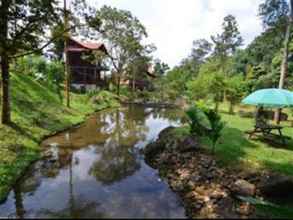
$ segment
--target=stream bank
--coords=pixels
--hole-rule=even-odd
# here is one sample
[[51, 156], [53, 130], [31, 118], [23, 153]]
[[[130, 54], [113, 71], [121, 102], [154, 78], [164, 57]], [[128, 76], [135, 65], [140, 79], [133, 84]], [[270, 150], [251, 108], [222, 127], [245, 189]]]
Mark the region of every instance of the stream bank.
[[[166, 180], [174, 192], [176, 192], [182, 198], [188, 217], [193, 218], [247, 218], [270, 217], [272, 216], [264, 216], [259, 213], [254, 205], [239, 199], [240, 197], [251, 198], [256, 198], [260, 200], [264, 198], [273, 198], [283, 196], [289, 193], [293, 194], [292, 188], [293, 182], [292, 178], [278, 175], [264, 171], [255, 171], [239, 170], [229, 167], [221, 167], [217, 162], [216, 157], [201, 147], [197, 138], [180, 134], [177, 131], [175, 127], [169, 127], [162, 131], [156, 141], [146, 146], [144, 150], [145, 158], [147, 163], [154, 168], [159, 170], [160, 176]], [[273, 196], [274, 192], [278, 194]]]
[[[42, 158], [42, 150], [40, 147], [40, 143], [46, 138], [78, 125], [79, 125], [95, 112], [108, 108], [114, 107], [118, 107], [119, 103], [117, 102], [92, 102], [86, 95], [72, 94], [71, 97], [71, 108], [66, 108], [57, 98], [55, 99], [56, 94], [44, 91], [55, 98], [48, 103], [44, 97], [38, 97], [35, 103], [30, 100], [26, 103], [26, 98], [22, 101], [20, 110], [13, 112], [14, 123], [9, 126], [0, 125], [0, 178], [0, 202], [5, 201], [11, 189], [24, 174], [32, 164]], [[37, 90], [36, 93], [39, 94], [43, 91]]]

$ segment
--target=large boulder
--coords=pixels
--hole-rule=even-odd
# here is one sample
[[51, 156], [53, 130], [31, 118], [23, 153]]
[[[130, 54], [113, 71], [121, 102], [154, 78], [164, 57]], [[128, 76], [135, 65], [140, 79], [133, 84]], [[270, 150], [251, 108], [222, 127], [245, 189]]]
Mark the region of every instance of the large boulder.
[[177, 145], [177, 150], [182, 153], [191, 152], [191, 151], [195, 151], [199, 150], [199, 145], [200, 147], [198, 139], [194, 136], [188, 136], [182, 140], [179, 145], [178, 147]]
[[275, 197], [279, 198], [284, 196], [288, 197], [289, 196], [293, 196], [293, 178], [281, 175], [280, 175], [274, 174], [276, 175], [269, 176], [260, 184], [259, 189], [261, 193], [265, 196], [270, 197]]
[[237, 180], [232, 186], [232, 190], [231, 188], [232, 193], [236, 195], [237, 196], [254, 196], [256, 192], [256, 186], [253, 184], [252, 184], [245, 180], [239, 179], [241, 180]]

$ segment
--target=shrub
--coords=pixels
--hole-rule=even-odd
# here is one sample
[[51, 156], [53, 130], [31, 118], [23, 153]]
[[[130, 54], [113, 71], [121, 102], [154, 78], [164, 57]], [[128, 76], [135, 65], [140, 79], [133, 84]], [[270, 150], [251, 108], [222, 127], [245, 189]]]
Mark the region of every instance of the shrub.
[[94, 91], [88, 94], [88, 95], [90, 99], [91, 99], [94, 104], [103, 105], [107, 107], [109, 106], [113, 107], [115, 106], [119, 106], [119, 100], [118, 96], [112, 93], [107, 91], [103, 91], [97, 92], [98, 91]]
[[210, 129], [210, 125], [205, 114], [204, 113], [198, 106], [196, 106], [189, 108], [186, 112], [187, 118], [188, 116], [188, 121], [190, 128], [190, 133], [193, 135], [203, 136], [205, 135], [207, 130]]
[[193, 135], [204, 136], [211, 140], [212, 144], [212, 150], [213, 154], [215, 152], [215, 148], [219, 138], [221, 137], [223, 128], [225, 124], [222, 121], [220, 116], [215, 110], [207, 108], [208, 107], [202, 106], [197, 105], [193, 107], [192, 107], [186, 111], [186, 115], [188, 116], [188, 122], [190, 126], [190, 133]]

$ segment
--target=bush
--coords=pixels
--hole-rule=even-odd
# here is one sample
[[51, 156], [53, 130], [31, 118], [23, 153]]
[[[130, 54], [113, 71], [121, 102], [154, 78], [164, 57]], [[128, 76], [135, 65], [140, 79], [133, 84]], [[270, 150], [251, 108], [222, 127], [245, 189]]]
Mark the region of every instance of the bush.
[[213, 154], [215, 151], [215, 147], [218, 140], [221, 136], [223, 134], [221, 134], [225, 124], [222, 121], [220, 116], [215, 110], [207, 108], [208, 107], [202, 106], [197, 105], [193, 107], [192, 107], [186, 111], [186, 115], [187, 115], [189, 119], [188, 122], [190, 126], [190, 133], [193, 135], [204, 136], [210, 139], [212, 143], [212, 148]]
[[119, 106], [119, 97], [115, 94], [112, 93], [108, 91], [102, 90], [104, 91], [97, 92], [99, 91], [93, 91], [89, 93], [88, 94], [89, 97], [94, 104], [102, 105], [106, 107], [109, 106]]

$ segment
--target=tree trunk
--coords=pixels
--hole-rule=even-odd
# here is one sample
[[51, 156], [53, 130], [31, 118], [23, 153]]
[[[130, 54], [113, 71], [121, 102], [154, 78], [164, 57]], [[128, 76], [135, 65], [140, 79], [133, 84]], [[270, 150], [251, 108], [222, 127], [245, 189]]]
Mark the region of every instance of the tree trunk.
[[1, 64], [2, 82], [2, 86], [1, 101], [2, 105], [1, 118], [1, 123], [4, 124], [9, 124], [11, 121], [10, 107], [9, 90], [9, 64], [7, 54], [6, 56], [5, 54], [1, 56]]
[[215, 111], [218, 112], [219, 106], [219, 102], [217, 100], [215, 103]]
[[[293, 21], [292, 10], [293, 0], [290, 0], [291, 9], [291, 14], [289, 20], [288, 18], [288, 23], [287, 25], [285, 38], [284, 43], [284, 48], [282, 64], [281, 69], [279, 85], [279, 89], [283, 89], [284, 87], [284, 85], [285, 79], [288, 73], [288, 61], [289, 47], [291, 31], [292, 19]], [[280, 122], [280, 115], [281, 109], [277, 109], [275, 113], [275, 121], [278, 125]]]
[[234, 114], [234, 104], [231, 102], [230, 101], [229, 108], [229, 114], [232, 114], [230, 115]]
[[136, 79], [135, 76], [135, 72], [133, 72], [133, 76], [132, 85], [132, 97], [134, 100], [135, 90], [135, 83]]
[[[65, 89], [66, 105], [69, 109], [70, 107], [70, 70], [69, 63], [68, 46], [69, 35], [68, 31], [64, 33], [64, 46], [65, 56], [64, 55], [65, 63]], [[67, 9], [66, 0], [64, 0], [64, 25], [65, 29], [68, 29], [69, 24], [68, 20], [68, 16]]]
[[0, 21], [1, 19], [0, 26], [0, 47], [1, 55], [0, 53], [1, 59], [1, 74], [2, 78], [1, 85], [2, 83], [1, 90], [2, 90], [1, 95], [1, 102], [2, 106], [1, 113], [1, 123], [4, 124], [9, 124], [11, 121], [10, 110], [9, 89], [9, 58], [7, 53], [8, 49], [7, 41], [8, 35], [8, 17], [9, 9], [8, 11], [9, 5], [9, 1], [1, 1], [2, 5], [1, 6]]
[[121, 78], [120, 80], [120, 75], [118, 72], [117, 81], [117, 95], [120, 96], [120, 84]]
[[22, 219], [23, 219], [26, 212], [25, 213], [25, 209], [24, 207], [22, 193], [19, 185], [17, 183], [13, 190], [14, 191], [15, 203], [16, 217]]

